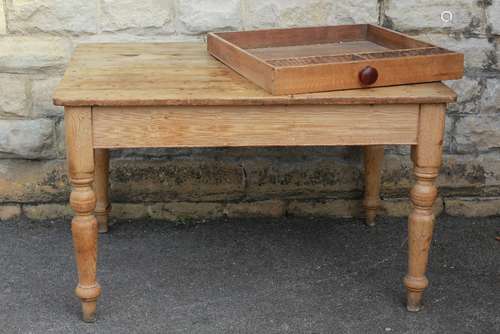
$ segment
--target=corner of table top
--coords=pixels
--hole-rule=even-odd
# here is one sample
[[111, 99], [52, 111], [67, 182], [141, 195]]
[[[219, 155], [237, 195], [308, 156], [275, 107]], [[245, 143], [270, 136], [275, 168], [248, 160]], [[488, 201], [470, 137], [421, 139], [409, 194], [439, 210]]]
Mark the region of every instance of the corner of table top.
[[451, 88], [449, 86], [442, 82], [439, 82], [440, 86], [441, 85], [443, 92], [443, 97], [444, 97], [448, 98], [444, 101], [442, 102], [447, 103], [452, 103], [457, 101], [458, 97], [457, 93]]

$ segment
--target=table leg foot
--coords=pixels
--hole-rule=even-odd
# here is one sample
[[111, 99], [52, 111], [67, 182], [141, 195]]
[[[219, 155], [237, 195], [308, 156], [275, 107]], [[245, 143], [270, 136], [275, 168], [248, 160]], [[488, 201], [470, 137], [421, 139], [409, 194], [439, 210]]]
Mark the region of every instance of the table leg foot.
[[423, 293], [425, 289], [428, 285], [428, 281], [426, 277], [417, 277], [405, 276], [404, 283], [407, 289], [407, 310], [411, 312], [419, 312], [424, 307], [422, 302], [423, 298]]
[[101, 212], [97, 212], [97, 207], [95, 214], [98, 225], [98, 232], [101, 233], [106, 233], [109, 231], [108, 220], [108, 216], [110, 209], [111, 211], [111, 206], [109, 205], [108, 207]]
[[376, 215], [376, 211], [374, 210], [367, 210], [366, 213], [366, 218], [365, 223], [366, 225], [371, 227], [375, 226]]
[[98, 233], [97, 222], [93, 216], [75, 216], [72, 222], [72, 230], [79, 280], [75, 293], [81, 302], [83, 320], [87, 322], [95, 321], [96, 305], [97, 300], [101, 293], [101, 289], [96, 280], [97, 237]]
[[384, 154], [384, 145], [373, 145], [371, 146], [365, 146], [363, 155], [364, 161], [365, 185], [365, 191], [363, 203], [364, 209], [365, 209], [366, 225], [371, 226], [375, 226], [375, 221], [380, 205], [380, 196], [381, 172]]
[[97, 304], [96, 300], [92, 301], [83, 301], [81, 302], [82, 310], [82, 319], [83, 321], [88, 323], [92, 323], [96, 321], [96, 308]]
[[422, 310], [423, 308], [422, 299], [423, 293], [421, 292], [407, 292], [407, 310], [410, 312], [418, 312]]

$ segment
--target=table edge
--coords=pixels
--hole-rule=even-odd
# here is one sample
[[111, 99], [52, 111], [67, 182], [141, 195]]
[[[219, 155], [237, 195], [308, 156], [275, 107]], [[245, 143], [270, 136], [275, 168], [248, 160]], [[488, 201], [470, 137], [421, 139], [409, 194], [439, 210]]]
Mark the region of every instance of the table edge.
[[90, 106], [109, 107], [121, 107], [126, 106], [130, 107], [139, 106], [220, 106], [240, 105], [257, 106], [282, 105], [319, 105], [352, 104], [423, 104], [446, 103], [451, 103], [457, 101], [457, 95], [454, 93], [447, 96], [423, 97], [366, 97], [342, 97], [334, 98], [330, 97], [320, 98], [298, 98], [291, 96], [281, 96], [265, 98], [216, 99], [174, 99], [142, 100], [110, 100], [88, 99], [67, 99], [59, 97], [55, 95], [52, 102], [57, 106], [74, 107]]

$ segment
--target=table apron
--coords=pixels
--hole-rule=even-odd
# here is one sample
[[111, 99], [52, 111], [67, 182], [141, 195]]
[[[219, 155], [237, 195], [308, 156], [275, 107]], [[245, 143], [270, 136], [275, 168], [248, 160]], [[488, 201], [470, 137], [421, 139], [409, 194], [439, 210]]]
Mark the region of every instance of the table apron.
[[420, 108], [419, 104], [390, 104], [386, 105], [302, 105], [268, 106], [177, 106], [155, 107], [92, 107], [92, 120], [93, 144], [95, 148], [181, 147], [275, 146], [371, 145], [386, 144], [416, 144]]

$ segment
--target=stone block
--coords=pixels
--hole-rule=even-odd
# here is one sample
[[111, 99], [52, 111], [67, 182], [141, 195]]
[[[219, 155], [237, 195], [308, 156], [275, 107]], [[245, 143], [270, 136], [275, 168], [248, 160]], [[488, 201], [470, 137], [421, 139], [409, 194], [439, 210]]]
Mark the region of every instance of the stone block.
[[263, 196], [268, 197], [276, 197], [276, 196], [288, 198], [301, 197], [305, 194], [310, 197], [320, 197], [325, 194], [352, 192], [361, 190], [362, 184], [362, 172], [359, 165], [348, 161], [329, 159], [323, 159], [313, 156], [308, 159], [295, 160], [291, 162], [284, 159], [250, 159], [243, 161], [242, 165], [244, 169], [246, 182], [246, 194], [249, 198], [256, 199]]
[[[412, 181], [413, 177], [413, 165], [409, 155], [402, 156], [400, 155], [389, 155], [385, 154], [382, 173], [382, 192], [390, 197], [403, 197], [408, 195], [409, 190], [413, 183]], [[363, 182], [362, 178], [359, 182]]]
[[439, 192], [445, 197], [476, 196], [500, 196], [500, 160], [495, 152], [485, 153], [479, 156], [475, 155], [461, 155], [457, 154], [444, 156], [443, 163], [438, 179]]
[[0, 152], [2, 157], [15, 157], [29, 159], [51, 158], [55, 157], [54, 145], [55, 139], [54, 121], [46, 119], [39, 119], [35, 120], [0, 120]]
[[465, 77], [459, 80], [445, 81], [444, 83], [454, 90], [457, 94], [457, 102], [449, 104], [448, 109], [453, 112], [464, 113], [462, 114], [473, 113], [478, 113], [480, 109], [479, 109], [477, 101], [480, 97], [481, 93], [481, 86], [478, 78]]
[[497, 71], [500, 71], [500, 37], [497, 37], [496, 40], [496, 46], [497, 44], [495, 56], [496, 65], [495, 67]]
[[333, 5], [332, 10], [328, 19], [328, 24], [342, 24], [365, 23], [371, 23], [378, 24], [379, 8], [378, 1], [374, 0], [359, 1], [357, 0], [346, 0], [344, 1], [330, 1]]
[[[455, 126], [456, 120], [460, 117], [457, 117], [454, 113], [458, 111], [449, 108], [447, 113], [445, 117], [445, 130], [443, 142], [443, 152], [445, 153], [449, 153], [453, 152], [454, 148]], [[471, 109], [474, 110], [476, 109]]]
[[98, 12], [97, 1], [78, 1], [56, 0], [38, 0], [34, 1], [18, 0], [12, 0], [7, 2], [8, 15], [7, 17], [9, 30], [13, 32], [28, 33], [40, 32], [61, 33], [93, 33], [97, 32], [97, 14]]
[[282, 27], [303, 26], [337, 24], [362, 23], [376, 23], [378, 19], [378, 5], [376, 0], [362, 1], [349, 0], [345, 1], [307, 0], [288, 0], [254, 1], [244, 0], [243, 10], [244, 26], [247, 28]]
[[0, 205], [0, 221], [3, 221], [17, 219], [20, 217], [21, 213], [21, 209], [20, 205], [12, 204], [13, 205], [8, 204], [6, 205]]
[[276, 1], [281, 5], [278, 9], [279, 16], [278, 17], [278, 25], [281, 27], [306, 26], [319, 25], [326, 25], [333, 9], [333, 4], [329, 1], [287, 1], [285, 5], [283, 1]]
[[59, 160], [18, 160], [0, 159], [0, 202], [23, 203], [52, 203], [56, 202], [63, 203], [69, 200], [69, 183], [66, 174], [66, 168], [65, 161]]
[[[479, 196], [500, 196], [500, 160], [496, 152], [489, 152], [478, 156], [474, 154], [444, 154], [442, 167], [441, 167], [437, 182], [440, 194], [445, 197], [462, 196], [467, 196], [473, 194]], [[400, 198], [407, 197], [413, 183], [413, 168], [409, 156], [386, 155], [384, 162], [382, 177], [382, 193], [384, 198]]]
[[[294, 216], [321, 216], [347, 218], [356, 217], [364, 217], [364, 210], [361, 200], [349, 199], [323, 199], [325, 200], [303, 201], [291, 201], [287, 209], [287, 214]], [[392, 198], [381, 200], [381, 207], [378, 213], [379, 216], [402, 217], [407, 217], [411, 210], [411, 205], [409, 197], [403, 198]], [[433, 211], [436, 216], [440, 215], [444, 209], [443, 200], [439, 197], [436, 201], [433, 207]]]
[[464, 62], [466, 68], [470, 68], [481, 69], [490, 65], [491, 61], [491, 56], [495, 51], [494, 45], [485, 38], [468, 38], [460, 37], [456, 38], [455, 36], [444, 34], [421, 34], [414, 37], [451, 50], [452, 50], [464, 53]]
[[472, 217], [479, 217], [496, 216], [500, 215], [500, 197], [487, 198], [469, 197], [462, 198], [458, 197], [459, 198], [448, 198], [445, 200], [446, 206], [446, 213], [451, 216]]
[[455, 138], [456, 148], [459, 153], [476, 152], [484, 152], [490, 149], [498, 149], [500, 146], [500, 113], [491, 113], [489, 114], [484, 114], [459, 118], [456, 123], [455, 134], [456, 132]]
[[284, 216], [286, 211], [286, 207], [284, 202], [280, 200], [266, 200], [268, 201], [245, 202], [227, 203], [224, 208], [223, 212], [225, 216], [232, 218], [239, 217], [280, 217]]
[[360, 200], [329, 199], [319, 199], [317, 200], [312, 200], [308, 201], [300, 200], [295, 200], [290, 202], [287, 209], [287, 214], [291, 216], [308, 217], [314, 216], [315, 217], [339, 217], [343, 218], [360, 217], [362, 214], [362, 205]]
[[53, 93], [56, 87], [59, 83], [61, 79], [60, 77], [47, 77], [49, 78], [34, 79], [32, 82], [32, 93], [31, 91], [33, 102], [33, 117], [46, 117], [63, 116], [64, 108], [60, 106], [55, 106], [52, 101]]
[[237, 162], [209, 159], [192, 159], [186, 157], [162, 161], [119, 160], [111, 159], [111, 192], [115, 201], [122, 202], [149, 202], [188, 201], [215, 201], [240, 199], [244, 194], [245, 187], [244, 180], [244, 172]]
[[24, 214], [28, 219], [37, 220], [48, 220], [63, 219], [70, 220], [73, 216], [73, 212], [69, 204], [49, 203], [42, 204], [35, 204], [33, 205], [29, 204], [23, 205], [22, 209]]
[[0, 2], [0, 35], [5, 35], [7, 32], [6, 19], [5, 21], [6, 16], [5, 13], [5, 8], [4, 3], [6, 2]]
[[486, 80], [485, 88], [481, 98], [480, 104], [480, 108], [482, 113], [497, 113], [500, 109], [500, 78], [492, 78]]
[[243, 26], [247, 29], [254, 29], [271, 28], [279, 26], [279, 11], [274, 1], [269, 1], [265, 2], [261, 1], [251, 1], [245, 0], [243, 5], [242, 20]]
[[[387, 0], [385, 4], [385, 15], [390, 25], [397, 30], [402, 31], [416, 31], [424, 29], [449, 29], [454, 30], [477, 29], [481, 22], [482, 14], [481, 9], [475, 1], [461, 0]], [[449, 11], [452, 15], [452, 20], [445, 22], [448, 20], [442, 20], [441, 16], [444, 11]]]
[[223, 204], [219, 203], [201, 202], [171, 202], [167, 203], [157, 203], [148, 207], [149, 218], [162, 220], [175, 221], [179, 223], [187, 223], [193, 220], [202, 220], [219, 218], [223, 216]]
[[112, 208], [109, 216], [113, 218], [120, 219], [138, 219], [149, 218], [148, 205], [145, 203], [112, 203]]
[[177, 17], [184, 30], [189, 33], [203, 33], [216, 30], [237, 30], [241, 25], [241, 21], [240, 0], [229, 0], [225, 1], [209, 0], [184, 0], [177, 3]]
[[490, 27], [491, 27], [491, 31], [493, 34], [500, 35], [500, 0], [492, 0], [491, 5], [486, 8], [486, 12], [487, 22]]
[[56, 157], [60, 159], [66, 159], [65, 140], [65, 133], [64, 122], [62, 118], [58, 119], [56, 119], [55, 126], [55, 130], [56, 142], [55, 147], [56, 153]]
[[147, 0], [140, 1], [132, 0], [103, 0], [101, 6], [101, 27], [102, 31], [109, 31], [132, 30], [136, 31], [140, 33], [144, 31], [143, 29], [153, 29], [156, 31], [173, 32], [172, 23], [174, 15], [174, 7], [172, 1], [168, 0], [167, 1]]
[[0, 74], [0, 115], [25, 117], [30, 114], [30, 105], [27, 93], [28, 87], [26, 78], [21, 75]]
[[39, 72], [49, 68], [62, 68], [67, 62], [70, 55], [71, 45], [69, 41], [63, 38], [51, 37], [12, 36], [6, 36], [0, 39], [0, 71], [12, 73], [25, 72]]

